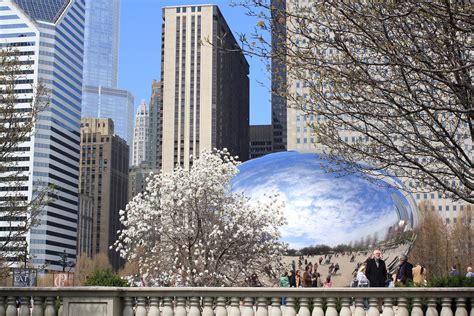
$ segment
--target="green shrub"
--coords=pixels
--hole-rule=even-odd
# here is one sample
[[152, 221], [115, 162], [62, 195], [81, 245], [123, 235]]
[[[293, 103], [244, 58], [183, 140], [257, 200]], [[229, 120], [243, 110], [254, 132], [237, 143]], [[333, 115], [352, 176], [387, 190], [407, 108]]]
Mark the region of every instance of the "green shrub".
[[467, 278], [464, 276], [450, 277], [447, 276], [443, 277], [434, 277], [428, 282], [428, 286], [431, 287], [474, 287], [474, 278]]
[[108, 269], [106, 270], [97, 270], [93, 271], [90, 275], [88, 275], [86, 279], [85, 286], [102, 286], [123, 287], [128, 287], [128, 282], [122, 279], [119, 275], [112, 272], [112, 270]]

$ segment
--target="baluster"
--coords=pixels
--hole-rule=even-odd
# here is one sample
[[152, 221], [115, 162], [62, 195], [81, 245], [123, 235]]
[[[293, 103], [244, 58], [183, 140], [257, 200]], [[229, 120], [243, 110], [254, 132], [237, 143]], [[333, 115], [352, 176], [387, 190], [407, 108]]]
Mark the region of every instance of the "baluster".
[[305, 297], [301, 297], [299, 300], [300, 306], [298, 313], [298, 316], [310, 316], [309, 303], [309, 299]]
[[17, 316], [16, 300], [15, 297], [9, 296], [7, 299], [7, 305], [6, 312], [6, 316]]
[[452, 299], [450, 298], [443, 298], [442, 301], [442, 307], [441, 311], [440, 316], [453, 316], [453, 312], [451, 306]]
[[224, 297], [217, 297], [216, 302], [215, 316], [227, 316], [226, 302], [227, 302], [226, 298]]
[[0, 297], [0, 316], [5, 316], [6, 314], [5, 303], [5, 299], [4, 297]]
[[456, 299], [456, 307], [455, 316], [468, 316], [468, 314], [466, 308], [466, 299], [461, 297]]
[[239, 306], [240, 304], [240, 299], [237, 297], [231, 297], [230, 302], [230, 307], [228, 312], [229, 316], [240, 316], [241, 314]]
[[397, 316], [409, 316], [409, 313], [407, 307], [407, 299], [405, 298], [398, 298], [398, 307]]
[[34, 299], [33, 307], [32, 316], [43, 316], [43, 301], [42, 297], [39, 297], [35, 296]]
[[352, 314], [350, 308], [350, 299], [347, 297], [343, 297], [345, 298], [342, 298], [340, 314], [340, 316], [352, 316]]
[[123, 316], [134, 316], [133, 305], [133, 298], [128, 296], [124, 298], [124, 303]]
[[21, 297], [20, 303], [19, 316], [30, 316], [30, 311], [29, 304], [30, 306], [29, 298], [30, 297]]
[[471, 305], [471, 307], [470, 316], [474, 316], [474, 298], [471, 297], [470, 301]]
[[295, 302], [295, 298], [293, 297], [287, 297], [286, 300], [285, 316], [296, 316]]
[[438, 316], [438, 312], [436, 307], [437, 303], [436, 302], [436, 298], [428, 298], [427, 309], [426, 314], [424, 315], [429, 316]]
[[388, 297], [384, 298], [384, 305], [382, 315], [385, 316], [394, 316], [393, 303], [393, 299], [391, 298], [386, 298]]
[[64, 310], [63, 301], [62, 296], [59, 300], [59, 305], [58, 316], [63, 316]]
[[270, 316], [282, 316], [281, 305], [281, 299], [278, 297], [273, 297], [272, 299], [272, 303], [270, 311]]
[[148, 312], [148, 316], [158, 316], [160, 315], [159, 306], [159, 298], [157, 297], [150, 297], [150, 307]]
[[146, 305], [146, 298], [144, 297], [138, 297], [137, 300], [137, 305], [135, 313], [136, 316], [147, 316]]
[[[214, 316], [213, 307], [213, 298], [211, 297], [204, 297], [203, 300], [203, 307], [202, 316]], [[224, 302], [224, 310], [225, 308], [225, 300]], [[217, 306], [216, 308], [216, 313], [217, 311]]]
[[186, 297], [176, 297], [176, 304], [175, 315], [178, 316], [186, 316]]
[[244, 300], [244, 306], [242, 314], [242, 316], [254, 316], [254, 312], [253, 305], [254, 299], [251, 297], [245, 297]]
[[366, 313], [364, 309], [364, 298], [360, 297], [356, 297], [355, 300], [355, 309], [354, 316], [366, 316]]
[[58, 316], [63, 316], [64, 309], [63, 304], [63, 298], [59, 298], [60, 304], [60, 306], [58, 312]]
[[412, 300], [413, 308], [412, 306], [411, 316], [424, 316], [423, 311], [421, 307], [421, 302], [420, 298], [413, 298]]
[[259, 297], [257, 300], [257, 309], [256, 316], [268, 316], [268, 303], [267, 298], [263, 297]]
[[200, 307], [200, 298], [198, 297], [191, 297], [190, 300], [190, 306], [188, 314], [188, 316], [201, 316]]
[[312, 316], [324, 316], [324, 312], [322, 307], [323, 305], [323, 301], [321, 297], [317, 297], [313, 299], [313, 307]]
[[55, 301], [55, 297], [47, 297], [46, 300], [46, 306], [44, 314], [44, 316], [56, 316]]
[[173, 316], [174, 314], [174, 312], [172, 304], [172, 298], [170, 297], [164, 297], [163, 300], [163, 305], [162, 316]]
[[369, 300], [369, 305], [368, 316], [380, 316], [380, 312], [378, 308], [378, 298], [374, 297], [370, 297]]
[[336, 299], [331, 297], [326, 299], [327, 307], [325, 316], [338, 316], [338, 314], [336, 308]]

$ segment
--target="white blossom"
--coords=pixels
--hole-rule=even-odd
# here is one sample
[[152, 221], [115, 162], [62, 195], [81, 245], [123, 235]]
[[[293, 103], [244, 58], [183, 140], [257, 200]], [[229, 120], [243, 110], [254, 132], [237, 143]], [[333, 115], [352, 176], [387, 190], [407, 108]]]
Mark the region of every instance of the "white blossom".
[[138, 259], [140, 273], [156, 283], [164, 285], [217, 286], [244, 286], [251, 273], [276, 273], [280, 265], [281, 257], [287, 247], [279, 242], [280, 236], [279, 228], [285, 223], [282, 213], [282, 203], [275, 194], [269, 195], [266, 203], [250, 203], [248, 198], [240, 194], [230, 193], [229, 183], [238, 172], [238, 163], [226, 150], [202, 153], [198, 159], [194, 159], [190, 171], [177, 167], [173, 173], [161, 173], [150, 176], [144, 193], [136, 196], [120, 214], [123, 227], [115, 244], [115, 249], [126, 259], [131, 260]]

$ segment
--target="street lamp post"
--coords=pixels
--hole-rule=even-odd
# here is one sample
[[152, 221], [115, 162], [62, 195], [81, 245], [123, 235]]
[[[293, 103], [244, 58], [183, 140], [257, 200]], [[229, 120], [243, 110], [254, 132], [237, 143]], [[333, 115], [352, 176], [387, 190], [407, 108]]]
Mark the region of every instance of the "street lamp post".
[[66, 250], [64, 250], [62, 256], [61, 254], [61, 259], [62, 271], [65, 272], [65, 269], [67, 265], [67, 257], [68, 259], [67, 255]]

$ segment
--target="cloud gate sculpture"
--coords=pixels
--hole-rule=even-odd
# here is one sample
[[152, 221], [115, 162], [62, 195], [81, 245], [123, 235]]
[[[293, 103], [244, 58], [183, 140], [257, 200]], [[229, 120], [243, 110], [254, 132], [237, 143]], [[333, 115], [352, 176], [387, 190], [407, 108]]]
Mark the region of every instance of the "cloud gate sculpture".
[[242, 192], [253, 200], [264, 199], [264, 194], [273, 191], [278, 192], [285, 203], [284, 213], [288, 222], [282, 229], [282, 239], [293, 249], [322, 244], [333, 246], [342, 244], [349, 245], [369, 245], [393, 238], [401, 232], [408, 232], [417, 225], [419, 219], [416, 204], [411, 196], [400, 192], [387, 185], [393, 179], [387, 179], [385, 184], [370, 182], [356, 175], [340, 176], [326, 171], [322, 166], [330, 164], [315, 154], [304, 154], [296, 152], [281, 152], [264, 156], [244, 163], [239, 167], [240, 172], [233, 180], [231, 184], [233, 192]]

